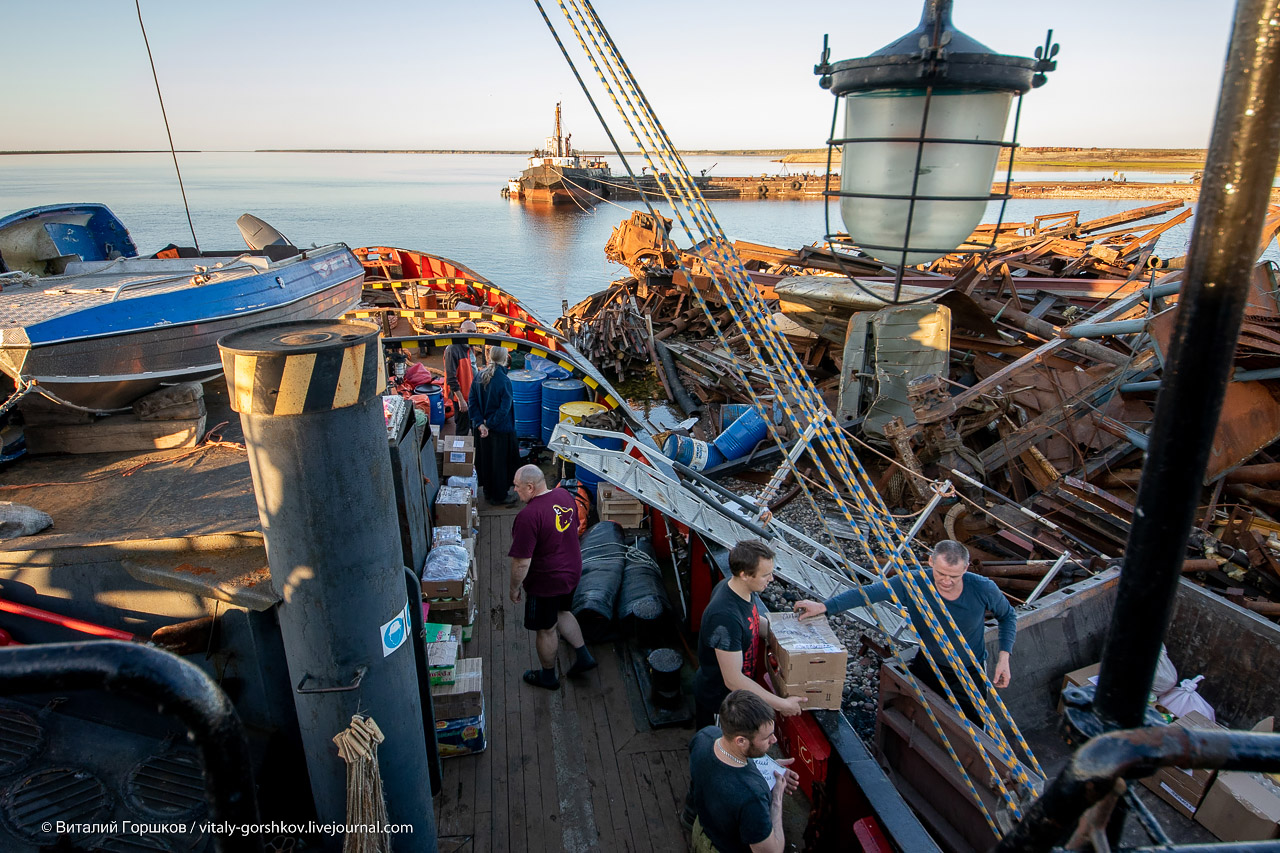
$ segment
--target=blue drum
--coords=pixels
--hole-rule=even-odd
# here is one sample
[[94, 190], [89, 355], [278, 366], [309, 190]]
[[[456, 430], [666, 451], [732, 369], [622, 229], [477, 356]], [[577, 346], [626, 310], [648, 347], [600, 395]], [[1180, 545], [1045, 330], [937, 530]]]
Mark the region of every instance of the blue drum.
[[517, 437], [522, 438], [538, 439], [541, 431], [542, 386], [546, 378], [544, 374], [530, 370], [509, 371], [508, 376], [512, 386], [514, 417]]
[[663, 445], [663, 452], [667, 457], [692, 469], [700, 471], [717, 466], [725, 461], [723, 455], [712, 444], [687, 436], [673, 434], [668, 436]]
[[445, 421], [445, 411], [443, 394], [440, 386], [432, 384], [418, 387], [428, 398], [430, 409], [429, 422], [433, 425], [442, 425]]
[[767, 424], [753, 406], [749, 411], [743, 414], [736, 420], [715, 439], [714, 446], [726, 460], [738, 459], [747, 455], [768, 433]]
[[720, 414], [719, 429], [723, 431], [741, 416], [754, 407], [750, 404], [723, 404], [720, 408]]
[[541, 424], [541, 439], [543, 444], [547, 444], [560, 418], [560, 408], [563, 404], [588, 400], [588, 391], [586, 385], [579, 379], [548, 379], [542, 383]]

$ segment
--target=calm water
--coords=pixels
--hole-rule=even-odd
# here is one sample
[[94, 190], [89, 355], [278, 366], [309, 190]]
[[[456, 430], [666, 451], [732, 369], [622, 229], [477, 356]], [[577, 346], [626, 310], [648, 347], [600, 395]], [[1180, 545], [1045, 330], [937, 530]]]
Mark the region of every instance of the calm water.
[[[459, 155], [206, 153], [179, 155], [197, 237], [204, 249], [242, 247], [235, 219], [249, 211], [270, 223], [300, 246], [341, 241], [353, 246], [380, 244], [427, 251], [465, 264], [516, 295], [547, 321], [560, 315], [562, 301], [574, 303], [627, 273], [604, 259], [603, 248], [612, 229], [641, 204], [600, 204], [592, 211], [530, 208], [500, 197], [500, 188], [523, 168], [524, 155]], [[191, 239], [171, 161], [167, 154], [115, 154], [107, 155], [0, 155], [0, 215], [36, 205], [97, 201], [108, 205], [128, 227], [140, 251], [148, 254], [171, 242], [189, 246]], [[823, 203], [745, 200], [712, 202], [712, 209], [729, 237], [784, 247], [797, 247], [819, 240], [825, 232]], [[1083, 220], [1142, 206], [1144, 202], [1093, 200], [1010, 201], [1005, 221], [1027, 221], [1039, 214], [1079, 209]], [[688, 168], [723, 175], [777, 174], [787, 170], [782, 164], [752, 157], [689, 157]], [[1191, 230], [1184, 225], [1162, 238], [1160, 252], [1170, 255], [1184, 252]], [[1025, 174], [1026, 179], [1053, 180], [1042, 172]], [[676, 221], [677, 243], [689, 243]], [[818, 167], [791, 165], [792, 173]], [[994, 221], [999, 211], [992, 205], [987, 221]], [[832, 222], [838, 229], [838, 213], [833, 205]], [[1186, 180], [1185, 173], [1160, 177]]]

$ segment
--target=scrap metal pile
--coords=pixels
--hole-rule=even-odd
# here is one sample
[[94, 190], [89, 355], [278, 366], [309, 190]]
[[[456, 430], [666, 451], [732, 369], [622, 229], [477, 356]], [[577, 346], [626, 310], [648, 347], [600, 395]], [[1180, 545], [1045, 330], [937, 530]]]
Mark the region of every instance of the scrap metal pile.
[[[1157, 239], [1191, 218], [1181, 202], [1167, 202], [1085, 222], [1074, 211], [979, 230], [971, 240], [995, 245], [986, 254], [955, 254], [904, 273], [899, 305], [890, 305], [895, 272], [847, 244], [813, 246], [794, 251], [738, 242], [735, 250], [830, 405], [863, 448], [862, 460], [894, 513], [918, 513], [934, 494], [932, 484], [950, 480], [956, 491], [924, 524], [924, 539], [957, 538], [970, 544], [977, 570], [989, 576], [1016, 602], [1112, 564], [1123, 554], [1160, 378], [1177, 316], [1182, 253], [1156, 254]], [[762, 396], [770, 367], [751, 361], [708, 274], [702, 245], [677, 253], [667, 234], [670, 223], [639, 212], [615, 229], [607, 254], [632, 274], [567, 311], [556, 327], [598, 364], [625, 378], [656, 366], [670, 393], [690, 414]], [[1203, 505], [1183, 570], [1189, 578], [1262, 615], [1280, 618], [1280, 486], [1280, 330], [1280, 286], [1273, 263], [1259, 262], [1252, 277], [1250, 302], [1206, 480]], [[1280, 229], [1280, 207], [1273, 207], [1259, 256]], [[719, 419], [704, 416], [692, 434], [713, 439]], [[741, 471], [742, 465], [727, 464], [708, 476]], [[709, 302], [711, 318], [700, 309], [694, 288]]]

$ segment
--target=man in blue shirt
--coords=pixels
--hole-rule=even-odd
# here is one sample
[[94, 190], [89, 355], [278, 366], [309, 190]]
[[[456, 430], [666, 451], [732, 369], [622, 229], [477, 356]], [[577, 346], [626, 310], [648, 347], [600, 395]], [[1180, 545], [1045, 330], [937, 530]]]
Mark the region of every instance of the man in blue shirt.
[[[979, 666], [985, 670], [986, 650], [984, 639], [986, 614], [990, 612], [999, 622], [999, 650], [991, 680], [996, 688], [1006, 687], [1011, 680], [1010, 661], [1017, 630], [1016, 614], [998, 587], [989, 578], [968, 574], [969, 552], [960, 542], [945, 540], [936, 545], [928, 561], [929, 572], [910, 572], [917, 597], [923, 600], [941, 625], [963, 662], [968, 662], [958, 642], [961, 637], [972, 650]], [[838, 613], [864, 604], [889, 601], [892, 595], [908, 610], [917, 633], [944, 676], [968, 717], [976, 722], [979, 716], [960, 684], [960, 678], [949, 665], [907, 586], [906, 577], [900, 574], [888, 580], [843, 592], [821, 603], [804, 599], [795, 604], [795, 612], [802, 618]], [[940, 694], [944, 692], [923, 654], [917, 654], [908, 667], [915, 676]], [[957, 638], [938, 602], [944, 606], [961, 634]]]

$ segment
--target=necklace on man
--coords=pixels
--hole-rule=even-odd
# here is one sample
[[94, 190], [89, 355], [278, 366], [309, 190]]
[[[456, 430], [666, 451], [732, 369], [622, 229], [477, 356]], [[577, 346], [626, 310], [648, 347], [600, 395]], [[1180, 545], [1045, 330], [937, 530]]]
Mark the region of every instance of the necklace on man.
[[727, 758], [734, 762], [737, 766], [742, 767], [747, 766], [748, 760], [744, 758], [740, 758], [732, 754], [721, 744], [720, 739], [716, 739], [715, 744], [716, 748]]

